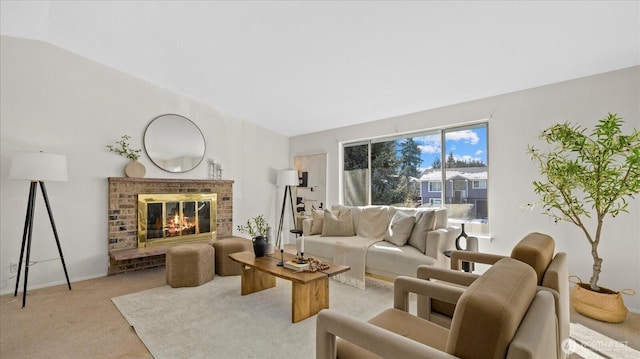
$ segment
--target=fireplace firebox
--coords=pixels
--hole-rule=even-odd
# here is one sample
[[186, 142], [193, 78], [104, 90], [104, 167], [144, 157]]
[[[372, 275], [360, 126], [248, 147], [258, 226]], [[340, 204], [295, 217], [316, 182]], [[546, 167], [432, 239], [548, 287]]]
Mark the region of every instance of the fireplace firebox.
[[214, 239], [216, 235], [216, 225], [217, 193], [178, 193], [176, 194], [138, 194], [138, 248], [144, 248], [156, 245], [163, 245], [180, 242], [187, 242], [208, 239]]

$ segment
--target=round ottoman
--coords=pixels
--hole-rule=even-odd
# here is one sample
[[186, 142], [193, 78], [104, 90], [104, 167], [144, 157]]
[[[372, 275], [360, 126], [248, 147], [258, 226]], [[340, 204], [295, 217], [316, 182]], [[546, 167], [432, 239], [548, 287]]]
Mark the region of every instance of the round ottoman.
[[214, 279], [214, 272], [215, 262], [214, 254], [215, 250], [210, 244], [202, 243], [180, 245], [169, 248], [166, 252], [166, 280], [169, 285], [174, 288], [181, 287], [192, 287], [201, 285]]
[[229, 254], [233, 253], [253, 250], [253, 245], [251, 240], [239, 237], [220, 238], [212, 244], [215, 249], [215, 270], [218, 275], [226, 276], [233, 275], [240, 275], [242, 272], [242, 267], [240, 263], [236, 262], [229, 258]]

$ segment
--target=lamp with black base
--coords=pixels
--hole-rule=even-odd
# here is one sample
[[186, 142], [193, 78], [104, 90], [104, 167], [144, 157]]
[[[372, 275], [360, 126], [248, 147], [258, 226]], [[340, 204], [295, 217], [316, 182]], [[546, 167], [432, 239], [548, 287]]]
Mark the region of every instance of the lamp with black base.
[[282, 205], [280, 219], [278, 227], [277, 237], [277, 241], [276, 245], [280, 248], [282, 258], [283, 254], [284, 248], [283, 243], [282, 233], [286, 208], [287, 196], [289, 197], [289, 200], [293, 222], [295, 225], [295, 215], [292, 196], [291, 191], [291, 187], [297, 186], [299, 182], [297, 171], [293, 170], [280, 170], [277, 175], [277, 186], [284, 186], [284, 192]]
[[26, 297], [30, 260], [35, 204], [38, 183], [42, 192], [55, 239], [65, 275], [69, 290], [71, 290], [71, 286], [58, 235], [45, 186], [44, 181], [67, 181], [67, 163], [66, 156], [56, 154], [42, 153], [16, 152], [13, 157], [10, 172], [10, 178], [17, 179], [27, 180], [31, 181], [24, 227], [14, 296], [17, 296], [23, 260], [25, 253], [25, 244], [26, 246], [26, 254], [24, 276], [24, 281], [22, 307], [26, 306]]

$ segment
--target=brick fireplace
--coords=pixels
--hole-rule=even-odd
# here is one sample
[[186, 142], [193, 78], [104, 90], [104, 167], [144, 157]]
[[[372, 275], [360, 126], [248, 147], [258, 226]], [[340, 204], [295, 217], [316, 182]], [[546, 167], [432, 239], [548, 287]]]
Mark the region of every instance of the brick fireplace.
[[183, 193], [187, 194], [200, 193], [217, 193], [216, 218], [216, 230], [218, 238], [231, 236], [233, 228], [233, 180], [227, 180], [156, 179], [115, 177], [109, 177], [108, 182], [109, 191], [108, 232], [108, 248], [110, 261], [108, 271], [109, 275], [135, 270], [163, 265], [166, 246], [156, 246], [149, 248], [138, 248], [137, 214], [138, 210], [138, 194], [152, 193], [161, 194], [170, 194]]

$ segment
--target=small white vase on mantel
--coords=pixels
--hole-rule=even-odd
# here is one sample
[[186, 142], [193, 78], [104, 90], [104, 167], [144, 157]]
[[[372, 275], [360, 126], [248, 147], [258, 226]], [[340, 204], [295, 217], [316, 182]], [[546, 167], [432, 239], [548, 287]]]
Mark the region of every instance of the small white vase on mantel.
[[146, 169], [144, 165], [136, 160], [132, 160], [130, 163], [125, 166], [125, 174], [127, 177], [134, 178], [143, 178], [146, 172]]

